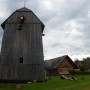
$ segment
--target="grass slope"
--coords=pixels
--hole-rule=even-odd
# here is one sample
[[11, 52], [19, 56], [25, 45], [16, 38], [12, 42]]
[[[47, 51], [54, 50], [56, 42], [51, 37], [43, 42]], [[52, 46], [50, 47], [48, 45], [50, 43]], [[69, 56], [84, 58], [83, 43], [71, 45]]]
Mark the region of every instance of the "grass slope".
[[66, 80], [62, 80], [58, 78], [60, 77], [51, 77], [53, 78], [47, 81], [48, 82], [38, 83], [34, 83], [22, 85], [20, 89], [19, 87], [19, 89], [14, 86], [5, 84], [0, 84], [0, 90], [90, 90], [90, 76], [85, 76], [85, 79], [82, 80], [81, 77], [80, 78], [79, 76], [77, 81]]

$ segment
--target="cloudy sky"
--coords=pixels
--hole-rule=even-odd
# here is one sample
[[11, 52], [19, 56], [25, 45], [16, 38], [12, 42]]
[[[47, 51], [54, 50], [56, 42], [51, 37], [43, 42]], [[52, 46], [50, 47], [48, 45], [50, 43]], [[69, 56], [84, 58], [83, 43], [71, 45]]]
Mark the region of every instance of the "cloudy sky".
[[[79, 59], [89, 56], [90, 56], [90, 0], [27, 0], [26, 5], [26, 7], [32, 10], [40, 19], [45, 25], [44, 33], [45, 35], [43, 38], [44, 51], [44, 55], [45, 59], [48, 59], [58, 57], [64, 55], [69, 55], [73, 60], [78, 58]], [[24, 5], [24, 0], [0, 0], [0, 24], [11, 14], [17, 9], [22, 8]], [[0, 28], [0, 47], [2, 41], [3, 31], [1, 27]]]

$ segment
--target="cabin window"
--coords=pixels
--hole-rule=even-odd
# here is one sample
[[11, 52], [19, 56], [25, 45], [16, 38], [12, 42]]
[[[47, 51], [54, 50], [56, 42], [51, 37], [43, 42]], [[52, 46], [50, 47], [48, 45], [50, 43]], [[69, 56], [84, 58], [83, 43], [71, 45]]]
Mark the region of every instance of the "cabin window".
[[23, 63], [23, 57], [20, 57], [20, 63]]

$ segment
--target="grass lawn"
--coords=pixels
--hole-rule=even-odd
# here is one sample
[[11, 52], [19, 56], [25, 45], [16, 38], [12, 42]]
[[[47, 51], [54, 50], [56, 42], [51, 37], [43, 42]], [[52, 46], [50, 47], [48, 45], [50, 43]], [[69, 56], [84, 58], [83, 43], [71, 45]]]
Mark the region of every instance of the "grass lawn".
[[33, 83], [22, 85], [20, 89], [19, 87], [19, 89], [12, 85], [2, 84], [0, 84], [0, 90], [90, 90], [90, 76], [88, 75], [89, 76], [85, 76], [85, 79], [81, 79], [80, 75], [78, 78], [79, 79], [75, 81], [73, 80], [63, 80], [58, 77], [51, 77], [53, 78], [47, 81], [48, 82], [37, 83]]

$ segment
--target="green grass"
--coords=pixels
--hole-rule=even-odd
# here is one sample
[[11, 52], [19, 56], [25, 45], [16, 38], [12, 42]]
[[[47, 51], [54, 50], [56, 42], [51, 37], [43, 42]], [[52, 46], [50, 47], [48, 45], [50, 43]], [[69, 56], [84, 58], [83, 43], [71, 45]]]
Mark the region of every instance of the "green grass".
[[51, 77], [53, 78], [47, 81], [48, 82], [37, 83], [33, 83], [22, 85], [20, 89], [19, 87], [19, 89], [12, 85], [2, 84], [0, 84], [0, 90], [90, 90], [90, 76], [88, 75], [89, 76], [85, 76], [85, 79], [81, 79], [81, 77], [79, 76], [77, 81], [71, 80], [63, 80], [58, 77]]

